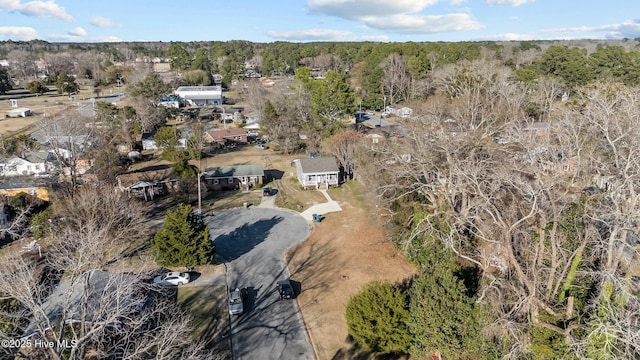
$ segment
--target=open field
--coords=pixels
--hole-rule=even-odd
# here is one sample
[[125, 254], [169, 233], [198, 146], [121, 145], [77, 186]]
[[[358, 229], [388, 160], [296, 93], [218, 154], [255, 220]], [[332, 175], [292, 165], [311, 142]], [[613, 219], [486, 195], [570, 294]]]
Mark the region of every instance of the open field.
[[[12, 108], [10, 99], [14, 99], [18, 100], [18, 107], [25, 107], [31, 109], [33, 115], [25, 118], [18, 117], [10, 118], [0, 121], [0, 135], [5, 136], [9, 136], [33, 129], [35, 124], [41, 119], [43, 115], [50, 116], [54, 116], [62, 111], [75, 108], [79, 102], [85, 101], [96, 96], [93, 92], [93, 87], [81, 86], [78, 94], [74, 95], [73, 99], [66, 95], [57, 94], [54, 86], [49, 86], [50, 91], [41, 95], [30, 94], [26, 89], [15, 89], [10, 91], [4, 95], [0, 95], [0, 118], [5, 117]], [[106, 89], [102, 91], [101, 95], [106, 96], [115, 94], [119, 89]]]

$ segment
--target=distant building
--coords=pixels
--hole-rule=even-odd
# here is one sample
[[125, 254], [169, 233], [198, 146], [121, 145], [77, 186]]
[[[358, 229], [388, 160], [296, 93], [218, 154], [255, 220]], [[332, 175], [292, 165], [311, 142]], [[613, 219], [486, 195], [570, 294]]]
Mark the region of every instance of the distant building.
[[206, 132], [204, 136], [205, 141], [210, 144], [214, 145], [223, 146], [229, 143], [245, 143], [248, 141], [247, 136], [247, 130], [241, 128], [237, 128], [233, 128], [213, 130]]
[[223, 105], [222, 86], [182, 86], [175, 89], [174, 93], [184, 99], [189, 103], [192, 103], [199, 106], [212, 105]]
[[20, 108], [15, 108], [8, 111], [8, 116], [11, 117], [24, 117], [31, 116], [32, 114], [31, 110], [28, 108], [22, 107], [18, 107]]
[[16, 177], [0, 177], [0, 196], [4, 197], [9, 196], [16, 196], [21, 193], [25, 193], [36, 197], [41, 200], [49, 201], [49, 190], [51, 186], [51, 180], [47, 178], [28, 176], [20, 176]]
[[116, 189], [120, 191], [127, 192], [129, 196], [141, 198], [145, 200], [153, 200], [155, 197], [165, 195], [178, 190], [180, 181], [178, 177], [174, 174], [169, 166], [158, 166], [142, 169], [138, 171], [119, 175], [116, 178], [117, 184]]
[[0, 175], [7, 177], [14, 176], [20, 176], [27, 175], [31, 176], [46, 175], [49, 171], [49, 164], [53, 161], [53, 157], [51, 153], [46, 151], [41, 151], [37, 152], [29, 152], [22, 155], [6, 159], [0, 159]]

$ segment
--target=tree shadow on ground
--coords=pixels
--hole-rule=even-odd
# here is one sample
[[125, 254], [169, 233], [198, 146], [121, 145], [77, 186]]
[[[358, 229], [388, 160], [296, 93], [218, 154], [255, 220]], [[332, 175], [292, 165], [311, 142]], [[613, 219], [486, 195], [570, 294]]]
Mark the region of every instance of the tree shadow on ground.
[[226, 262], [230, 262], [249, 252], [260, 243], [266, 240], [272, 228], [284, 219], [279, 216], [275, 216], [269, 219], [259, 220], [253, 223], [247, 223], [226, 234], [221, 235], [214, 239], [214, 243], [216, 247], [216, 260], [221, 263]]
[[364, 349], [357, 343], [354, 340], [351, 336], [348, 336], [346, 340], [350, 345], [342, 348], [337, 351], [332, 358], [332, 360], [408, 360], [410, 356], [403, 354], [385, 354], [373, 353]]
[[276, 169], [269, 169], [264, 171], [265, 176], [264, 183], [268, 183], [274, 180], [279, 180], [283, 178], [284, 174], [284, 172], [280, 170]]
[[215, 353], [225, 353], [229, 352], [227, 336], [228, 336], [228, 323], [226, 320], [226, 294], [224, 287], [216, 286], [212, 286], [192, 288], [182, 294], [179, 302], [182, 307], [190, 310], [193, 320], [195, 335], [204, 342], [205, 348], [211, 350]]
[[291, 287], [292, 285], [294, 296], [292, 297], [297, 298], [298, 296], [302, 291], [302, 286], [301, 282], [290, 279]]

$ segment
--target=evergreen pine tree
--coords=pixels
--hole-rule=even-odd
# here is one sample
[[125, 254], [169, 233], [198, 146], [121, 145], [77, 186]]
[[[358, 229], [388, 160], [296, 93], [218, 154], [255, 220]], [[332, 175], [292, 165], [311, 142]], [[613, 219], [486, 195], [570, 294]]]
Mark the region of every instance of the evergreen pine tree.
[[347, 306], [346, 315], [348, 331], [351, 336], [366, 349], [374, 352], [391, 353], [407, 353], [411, 338], [406, 326], [409, 315], [406, 309], [406, 298], [401, 290], [386, 282], [374, 282], [369, 284], [359, 293], [352, 297]]
[[164, 266], [192, 266], [208, 264], [212, 259], [215, 249], [210, 236], [209, 229], [203, 220], [193, 213], [191, 207], [186, 204], [179, 204], [176, 209], [168, 212], [165, 218], [164, 225], [156, 234], [152, 243], [152, 249], [158, 264]]

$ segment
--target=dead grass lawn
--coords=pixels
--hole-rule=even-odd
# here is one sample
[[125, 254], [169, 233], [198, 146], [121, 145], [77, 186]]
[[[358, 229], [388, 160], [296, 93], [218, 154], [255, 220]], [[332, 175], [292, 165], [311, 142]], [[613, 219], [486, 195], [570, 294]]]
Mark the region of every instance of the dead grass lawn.
[[378, 280], [400, 281], [414, 274], [415, 270], [387, 239], [387, 234], [366, 197], [366, 189], [355, 183], [349, 183], [331, 191], [331, 196], [340, 203], [343, 211], [339, 213], [329, 213], [321, 223], [315, 225], [312, 235], [303, 243], [292, 249], [288, 255], [287, 260], [292, 279], [302, 283], [302, 291], [297, 300], [319, 359], [351, 359], [355, 357], [353, 346], [348, 340], [345, 311], [349, 299], [367, 283]]

